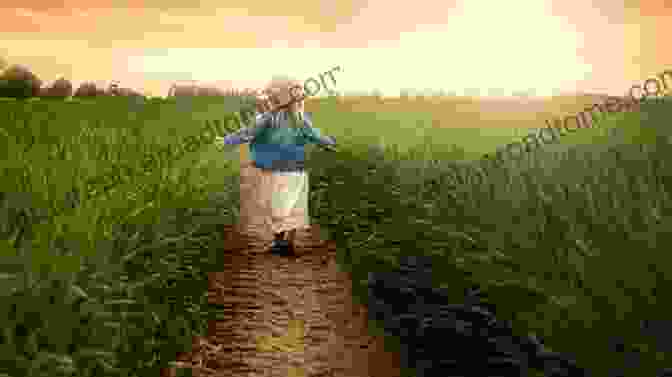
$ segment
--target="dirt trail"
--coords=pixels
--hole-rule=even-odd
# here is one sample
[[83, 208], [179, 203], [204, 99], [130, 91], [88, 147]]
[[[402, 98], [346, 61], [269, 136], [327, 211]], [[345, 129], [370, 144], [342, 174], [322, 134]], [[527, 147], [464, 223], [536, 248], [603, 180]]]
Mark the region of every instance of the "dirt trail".
[[[368, 336], [368, 316], [366, 307], [354, 304], [352, 294], [352, 282], [349, 274], [339, 271], [335, 261], [336, 249], [334, 241], [326, 242], [320, 239], [318, 225], [297, 234], [297, 256], [287, 257], [267, 254], [267, 241], [242, 231], [240, 226], [226, 226], [225, 231], [224, 264], [221, 272], [209, 273], [208, 303], [217, 307], [220, 314], [218, 319], [210, 322], [207, 339], [194, 339], [194, 350], [189, 354], [179, 355], [177, 361], [201, 364], [205, 368], [193, 368], [193, 376], [233, 377], [248, 376], [291, 377], [295, 376], [374, 377], [400, 377], [400, 358], [398, 354], [384, 351], [383, 338]], [[175, 370], [165, 369], [161, 376], [175, 376]]]
[[[217, 319], [209, 322], [208, 335], [205, 339], [194, 338], [192, 353], [177, 356], [177, 360], [202, 367], [192, 368], [194, 376], [240, 377], [320, 377], [400, 377], [400, 354], [385, 351], [382, 338], [368, 336], [368, 314], [366, 308], [353, 302], [352, 281], [348, 273], [340, 271], [336, 263], [336, 242], [321, 240], [319, 225], [297, 232], [296, 256], [289, 257], [268, 254], [268, 247], [273, 237], [261, 225], [254, 222], [255, 203], [248, 196], [251, 183], [247, 174], [241, 169], [241, 225], [224, 227], [223, 270], [209, 274], [208, 302], [218, 313]], [[175, 369], [163, 369], [161, 377], [176, 376]]]

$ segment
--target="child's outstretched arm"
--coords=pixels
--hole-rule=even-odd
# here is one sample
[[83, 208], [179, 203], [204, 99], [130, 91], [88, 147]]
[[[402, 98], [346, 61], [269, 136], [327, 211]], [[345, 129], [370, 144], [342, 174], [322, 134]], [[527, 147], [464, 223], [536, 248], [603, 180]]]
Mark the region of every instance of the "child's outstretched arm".
[[255, 125], [248, 127], [244, 127], [217, 140], [221, 150], [225, 146], [233, 146], [251, 142], [261, 129], [268, 126], [271, 116], [270, 112], [256, 115], [255, 118]]
[[319, 129], [313, 127], [312, 117], [310, 113], [304, 113], [303, 121], [304, 129], [308, 132], [304, 132], [306, 137], [310, 142], [315, 144], [332, 146], [336, 145], [336, 141], [332, 136], [322, 135]]

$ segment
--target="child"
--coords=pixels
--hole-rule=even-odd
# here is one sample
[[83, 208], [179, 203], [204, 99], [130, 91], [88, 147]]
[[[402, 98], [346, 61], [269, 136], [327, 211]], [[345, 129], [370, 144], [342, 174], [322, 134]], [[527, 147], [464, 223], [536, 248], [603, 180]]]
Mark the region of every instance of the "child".
[[274, 240], [270, 251], [282, 254], [293, 254], [296, 231], [300, 228], [305, 229], [309, 227], [308, 208], [308, 176], [305, 170], [305, 155], [304, 146], [308, 144], [335, 145], [335, 140], [331, 137], [321, 135], [319, 129], [313, 128], [312, 119], [309, 114], [304, 113], [304, 97], [297, 94], [297, 88], [303, 87], [297, 81], [289, 78], [274, 78], [267, 86], [266, 91], [271, 98], [272, 110], [258, 114], [255, 118], [255, 124], [225, 137], [224, 144], [235, 145], [250, 142], [250, 152], [255, 173], [259, 179], [256, 196], [264, 203], [264, 221], [274, 234]]

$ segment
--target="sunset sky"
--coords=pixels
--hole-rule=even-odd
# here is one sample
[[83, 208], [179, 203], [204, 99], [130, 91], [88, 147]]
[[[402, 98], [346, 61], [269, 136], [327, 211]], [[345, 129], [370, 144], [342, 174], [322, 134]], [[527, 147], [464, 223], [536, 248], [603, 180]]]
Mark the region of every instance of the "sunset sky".
[[335, 75], [337, 92], [380, 90], [384, 95], [397, 95], [402, 88], [425, 92], [442, 90], [460, 95], [509, 95], [519, 90], [539, 95], [578, 91], [623, 95], [629, 87], [672, 67], [672, 4], [667, 0], [467, 0], [433, 0], [395, 1], [371, 0], [293, 1], [129, 0], [2, 0], [0, 7], [0, 55], [11, 63], [25, 64], [47, 83], [63, 75], [76, 84], [91, 80], [106, 88], [111, 80], [152, 95], [165, 96], [172, 83], [194, 80], [223, 87], [260, 87], [274, 74], [287, 74], [306, 80], [339, 65], [343, 70]]

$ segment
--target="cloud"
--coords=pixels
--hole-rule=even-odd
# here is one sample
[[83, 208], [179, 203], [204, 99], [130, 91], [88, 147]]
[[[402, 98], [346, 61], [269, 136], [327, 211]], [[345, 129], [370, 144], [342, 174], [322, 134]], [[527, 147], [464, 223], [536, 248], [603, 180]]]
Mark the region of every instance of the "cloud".
[[[441, 88], [461, 93], [467, 88], [511, 92], [518, 90], [552, 91], [577, 89], [621, 92], [631, 83], [651, 72], [658, 72], [660, 65], [672, 61], [672, 50], [664, 48], [662, 36], [671, 34], [670, 10], [665, 11], [661, 0], [629, 1], [642, 9], [618, 7], [606, 0], [518, 0], [519, 6], [514, 9], [491, 0], [390, 2], [381, 0], [299, 0], [289, 3], [271, 3], [230, 0], [226, 2], [211, 0], [193, 1], [189, 7], [179, 7], [177, 0], [127, 1], [124, 6], [115, 6], [111, 0], [71, 0], [66, 9], [60, 0], [41, 0], [38, 6], [20, 6], [18, 0], [0, 0], [2, 49], [11, 53], [12, 60], [28, 65], [48, 76], [53, 72], [72, 72], [74, 79], [122, 77], [137, 86], [144, 82], [180, 81], [194, 79], [208, 81], [235, 78], [245, 82], [262, 81], [275, 72], [287, 72], [299, 77], [309, 77], [337, 65], [347, 67], [338, 80], [339, 90], [380, 90], [393, 93], [401, 88]], [[70, 70], [54, 64], [71, 64]]]
[[180, 16], [168, 13], [169, 12], [160, 12], [158, 16], [159, 22], [164, 25], [184, 25], [186, 20], [187, 21], [190, 19], [183, 17], [185, 16]]
[[72, 14], [79, 17], [90, 17], [91, 14], [88, 12], [84, 11], [80, 9], [72, 9]]
[[15, 14], [19, 16], [32, 18], [36, 17], [36, 13], [34, 12], [29, 9], [23, 8], [19, 8], [15, 9]]
[[29, 18], [32, 22], [39, 23], [49, 22], [52, 18], [49, 14], [42, 12], [38, 12], [30, 9], [22, 8], [16, 8], [15, 11], [15, 15], [24, 18]]

